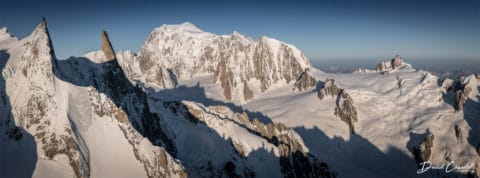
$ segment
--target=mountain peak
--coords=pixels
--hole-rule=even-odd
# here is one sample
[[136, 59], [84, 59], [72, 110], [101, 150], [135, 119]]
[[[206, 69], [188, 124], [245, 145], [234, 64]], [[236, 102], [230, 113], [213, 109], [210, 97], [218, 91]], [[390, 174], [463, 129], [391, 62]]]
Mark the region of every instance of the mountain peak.
[[2, 27], [0, 30], [0, 34], [8, 33], [7, 27]]
[[102, 31], [101, 35], [102, 37], [102, 51], [104, 52], [106, 59], [106, 61], [112, 61], [116, 59], [115, 53], [112, 46], [107, 33], [105, 32], [107, 31]]
[[166, 24], [161, 26], [160, 29], [162, 30], [174, 32], [181, 32], [198, 33], [204, 33], [204, 31], [199, 28], [195, 25], [189, 22], [185, 22], [181, 24]]
[[386, 71], [390, 71], [391, 70], [403, 68], [405, 66], [411, 67], [411, 65], [404, 62], [402, 57], [401, 56], [397, 54], [393, 59], [385, 61], [381, 61], [374, 70], [382, 72]]
[[43, 16], [40, 24], [39, 27], [42, 28], [46, 28], [46, 18], [44, 17]]
[[10, 34], [8, 31], [7, 27], [2, 27], [0, 30], [0, 40], [8, 39], [10, 38], [14, 38], [14, 35]]
[[194, 29], [200, 29], [198, 27], [190, 22], [185, 22], [179, 25], [183, 27], [185, 28]]
[[38, 57], [40, 55], [46, 55], [49, 59], [50, 57], [55, 58], [55, 53], [54, 53], [52, 41], [49, 34], [45, 17], [43, 17], [40, 23], [31, 34], [28, 38], [29, 43], [31, 48], [29, 48], [31, 51], [34, 57]]
[[234, 30], [231, 35], [233, 36], [237, 36], [241, 35], [238, 31]]

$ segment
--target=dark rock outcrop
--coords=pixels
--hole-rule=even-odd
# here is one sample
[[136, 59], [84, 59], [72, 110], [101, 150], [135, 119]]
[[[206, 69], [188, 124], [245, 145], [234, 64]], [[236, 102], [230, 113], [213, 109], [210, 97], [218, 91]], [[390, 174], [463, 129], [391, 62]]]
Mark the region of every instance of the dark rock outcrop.
[[344, 89], [342, 89], [339, 95], [339, 99], [337, 99], [337, 106], [335, 109], [335, 115], [337, 116], [343, 121], [348, 124], [351, 133], [355, 133], [354, 124], [354, 123], [358, 121], [357, 115], [357, 111], [354, 105], [353, 100], [348, 93], [346, 93]]
[[468, 95], [464, 90], [457, 90], [455, 97], [455, 107], [458, 111], [462, 111]]
[[397, 54], [394, 58], [389, 61], [383, 61], [379, 63], [375, 69], [377, 71], [383, 72], [384, 71], [389, 71], [391, 70], [400, 68], [405, 65], [402, 58]]
[[218, 63], [217, 68], [214, 73], [214, 83], [220, 82], [220, 84], [223, 90], [223, 95], [227, 100], [231, 100], [234, 87], [236, 86], [234, 82], [234, 75], [232, 71], [228, 68], [227, 69], [226, 61], [224, 60], [222, 60]]
[[307, 68], [305, 70], [296, 81], [294, 84], [294, 88], [292, 89], [298, 89], [298, 91], [302, 91], [307, 89], [308, 88], [315, 86], [317, 84], [317, 80], [314, 77], [313, 78], [309, 72], [310, 70], [311, 69]]
[[391, 65], [393, 69], [395, 69], [401, 67], [403, 64], [403, 59], [397, 54], [391, 61]]
[[462, 128], [463, 127], [461, 127], [457, 124], [455, 124], [454, 128], [455, 132], [455, 136], [457, 139], [457, 141], [462, 142], [463, 142], [464, 138], [464, 132]]
[[341, 89], [338, 86], [333, 79], [326, 79], [326, 82], [324, 83], [324, 87], [319, 90], [317, 94], [317, 97], [321, 100], [326, 97], [328, 96], [333, 97], [338, 96], [338, 93], [339, 95]]
[[326, 81], [323, 88], [322, 88], [318, 91], [317, 95], [320, 100], [324, 99], [326, 97], [336, 97], [336, 107], [334, 113], [337, 117], [338, 117], [343, 121], [348, 124], [351, 133], [355, 133], [354, 125], [358, 120], [357, 111], [355, 106], [354, 105], [353, 100], [349, 94], [344, 90], [346, 89], [341, 89], [335, 82], [333, 79], [326, 79]]
[[421, 163], [429, 160], [431, 156], [433, 147], [434, 135], [430, 132], [427, 129], [427, 134], [423, 141], [418, 144], [420, 145], [418, 145], [413, 148], [413, 152], [417, 163]]
[[53, 56], [51, 57], [56, 58], [55, 53], [53, 49], [53, 44], [51, 40], [49, 32], [47, 26], [46, 18], [44, 17], [43, 17], [40, 24], [38, 28], [39, 28], [43, 29], [45, 33], [48, 37], [48, 39], [47, 46], [48, 46], [50, 50], [49, 51], [50, 56]]
[[248, 85], [248, 83], [244, 80], [243, 84], [244, 88], [243, 86], [243, 92], [244, 100], [246, 101], [250, 100], [254, 98], [254, 94], [253, 92]]
[[455, 91], [455, 105], [454, 105], [458, 112], [459, 111], [463, 111], [464, 105], [472, 89], [469, 85], [468, 87], [468, 82], [459, 82], [458, 81], [455, 87], [457, 89], [453, 91]]
[[459, 77], [458, 79], [454, 80], [446, 78], [442, 83], [442, 86], [444, 90], [444, 96], [449, 95], [451, 98], [453, 95], [453, 103], [451, 103], [457, 111], [462, 111], [464, 110], [464, 106], [467, 101], [469, 98], [474, 99], [476, 98], [471, 94], [476, 93], [477, 88], [480, 82], [480, 79], [478, 74], [473, 74], [465, 77]]

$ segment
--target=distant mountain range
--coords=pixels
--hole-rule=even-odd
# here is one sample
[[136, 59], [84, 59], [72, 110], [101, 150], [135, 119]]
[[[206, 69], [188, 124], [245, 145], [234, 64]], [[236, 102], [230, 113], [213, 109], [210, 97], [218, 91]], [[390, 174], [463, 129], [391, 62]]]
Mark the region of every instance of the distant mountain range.
[[[236, 32], [226, 36], [205, 32], [189, 22], [176, 25], [163, 25], [153, 30], [139, 52], [116, 51], [105, 31], [101, 32], [102, 48], [84, 55], [61, 60], [56, 58], [46, 21], [42, 20], [29, 37], [17, 39], [4, 28], [0, 29], [0, 66], [2, 70], [0, 87], [0, 175], [7, 177], [458, 177], [479, 176], [480, 146], [480, 75], [474, 74], [455, 78], [439, 76], [431, 72], [417, 69], [398, 55], [369, 69], [360, 69], [347, 73], [327, 73], [314, 67], [301, 51], [294, 46], [265, 36], [255, 40]], [[448, 165], [455, 168], [452, 172], [439, 169], [422, 170], [420, 165]]]

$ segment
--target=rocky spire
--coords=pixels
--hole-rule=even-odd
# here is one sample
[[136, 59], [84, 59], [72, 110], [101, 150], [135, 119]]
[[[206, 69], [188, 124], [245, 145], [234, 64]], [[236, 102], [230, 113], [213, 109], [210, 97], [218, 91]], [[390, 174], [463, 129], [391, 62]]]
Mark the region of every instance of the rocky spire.
[[49, 53], [51, 56], [51, 57], [55, 58], [55, 54], [53, 48], [53, 44], [51, 39], [49, 33], [47, 26], [46, 18], [44, 17], [43, 16], [40, 23], [37, 27], [34, 32], [35, 34], [35, 31], [43, 31], [45, 34], [47, 38], [47, 45], [49, 49]]
[[44, 28], [45, 30], [46, 26], [46, 18], [44, 17], [43, 16], [41, 22], [39, 26], [40, 28]]
[[104, 53], [106, 58], [106, 62], [116, 60], [115, 52], [114, 51], [110, 41], [106, 32], [107, 31], [102, 31], [102, 50]]
[[[20, 66], [23, 76], [27, 77], [36, 76], [40, 76], [44, 75], [49, 79], [53, 80], [53, 76], [51, 74], [52, 70], [39, 70], [42, 69], [49, 69], [53, 66], [56, 66], [55, 54], [50, 36], [47, 27], [46, 19], [42, 17], [41, 21], [30, 35], [24, 39], [22, 41], [25, 50], [22, 55], [22, 58], [27, 60], [24, 66]], [[32, 82], [38, 82], [40, 81], [32, 79]], [[44, 86], [46, 85], [38, 83], [38, 85]]]
[[434, 136], [428, 129], [426, 132], [426, 136], [423, 141], [418, 144], [420, 145], [418, 145], [413, 148], [413, 152], [416, 160], [419, 164], [420, 163], [430, 160], [433, 148]]

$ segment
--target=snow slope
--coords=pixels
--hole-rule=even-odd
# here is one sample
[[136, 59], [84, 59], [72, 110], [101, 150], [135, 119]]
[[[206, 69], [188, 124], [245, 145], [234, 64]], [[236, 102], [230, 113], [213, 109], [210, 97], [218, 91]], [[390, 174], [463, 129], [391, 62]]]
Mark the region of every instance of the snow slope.
[[[433, 173], [417, 174], [417, 164], [414, 158], [413, 148], [420, 142], [427, 130], [435, 135], [435, 139], [432, 154], [430, 161], [435, 165], [447, 164], [453, 159], [456, 165], [462, 165], [477, 164], [479, 160], [476, 145], [468, 141], [467, 137], [475, 136], [478, 131], [475, 125], [478, 121], [470, 121], [466, 115], [472, 114], [477, 118], [480, 114], [477, 110], [459, 112], [455, 110], [452, 96], [442, 87], [440, 78], [426, 71], [413, 69], [409, 64], [405, 67], [385, 72], [377, 72], [342, 74], [331, 74], [318, 71], [313, 72], [314, 76], [319, 82], [318, 86], [302, 92], [291, 91], [292, 85], [280, 86], [265, 93], [256, 93], [256, 98], [242, 105], [230, 104], [218, 94], [221, 88], [211, 82], [208, 77], [199, 77], [187, 80], [180, 80], [177, 89], [167, 91], [163, 97], [171, 99], [186, 99], [208, 104], [224, 103], [234, 108], [246, 109], [251, 112], [264, 114], [271, 121], [285, 124], [297, 132], [310, 152], [333, 167], [341, 177], [354, 177], [359, 174], [371, 177], [421, 177], [434, 175]], [[317, 97], [317, 92], [327, 78], [333, 79], [350, 94], [358, 111], [358, 122], [356, 126], [356, 134], [351, 135], [347, 125], [334, 115], [336, 98], [330, 96], [320, 101]], [[463, 82], [475, 89], [469, 95], [470, 107], [478, 107], [478, 79], [473, 76], [465, 78]], [[457, 137], [456, 128], [460, 128], [462, 134]], [[466, 170], [460, 174], [467, 174]]]

